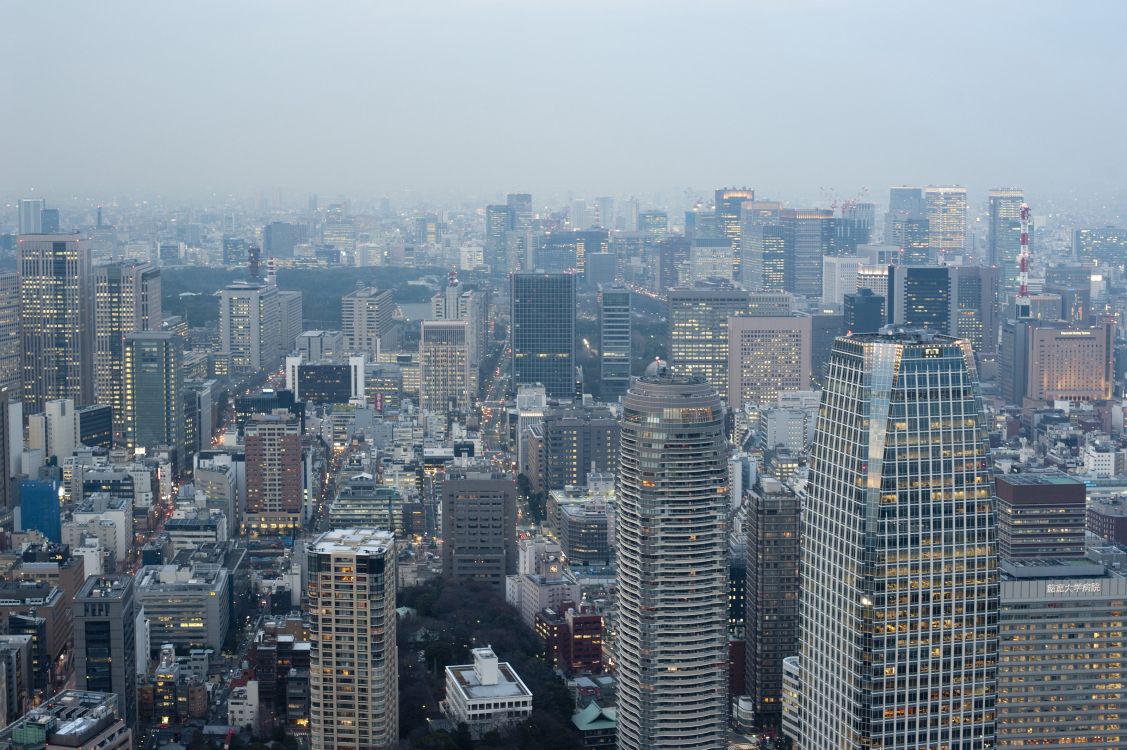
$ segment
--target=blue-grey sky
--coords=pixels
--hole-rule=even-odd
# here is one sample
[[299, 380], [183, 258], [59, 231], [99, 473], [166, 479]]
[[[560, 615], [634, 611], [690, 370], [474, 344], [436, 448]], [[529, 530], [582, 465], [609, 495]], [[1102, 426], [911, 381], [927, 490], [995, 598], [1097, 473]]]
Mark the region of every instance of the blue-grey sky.
[[1127, 158], [1122, 139], [1127, 110], [1127, 2], [782, 0], [735, 2], [636, 0], [259, 1], [103, 2], [63, 0], [0, 4], [3, 147], [0, 188], [8, 196], [29, 192], [87, 194], [154, 191], [189, 196], [269, 190], [374, 195], [410, 190], [488, 196], [511, 189], [584, 195], [646, 193], [682, 186], [752, 185], [764, 193], [795, 200], [856, 193], [865, 186], [881, 202], [890, 183], [961, 183], [977, 191], [1005, 183], [1043, 194], [1116, 191], [1123, 183]]

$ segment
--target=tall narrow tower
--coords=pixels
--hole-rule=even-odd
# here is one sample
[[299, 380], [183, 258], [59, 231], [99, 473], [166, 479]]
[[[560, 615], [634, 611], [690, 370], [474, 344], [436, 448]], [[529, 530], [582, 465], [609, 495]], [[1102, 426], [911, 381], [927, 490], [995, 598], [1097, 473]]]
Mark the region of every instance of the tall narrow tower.
[[801, 749], [810, 750], [875, 747], [909, 750], [943, 747], [971, 750], [994, 747], [999, 588], [985, 421], [971, 346], [966, 341], [932, 333], [885, 328], [883, 332], [838, 339], [831, 354], [812, 453], [809, 492], [803, 516], [800, 664]]
[[616, 645], [618, 668], [618, 750], [717, 749], [726, 748], [728, 585], [727, 554], [727, 460], [723, 410], [717, 391], [700, 377], [674, 375], [663, 362], [656, 362], [632, 384], [624, 397], [617, 485], [618, 507], [616, 536], [619, 570], [619, 615]]
[[1021, 321], [1031, 318], [1031, 304], [1028, 285], [1031, 256], [1029, 244], [1030, 228], [1030, 206], [1023, 202], [1020, 208], [1020, 248], [1018, 258], [1018, 290], [1016, 302], [1016, 318]]

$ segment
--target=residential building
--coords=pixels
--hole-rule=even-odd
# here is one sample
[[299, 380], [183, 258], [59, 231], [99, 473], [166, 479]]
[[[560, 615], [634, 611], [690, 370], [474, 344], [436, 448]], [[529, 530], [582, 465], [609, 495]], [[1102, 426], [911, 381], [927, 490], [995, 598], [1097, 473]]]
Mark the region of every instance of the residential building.
[[728, 571], [727, 550], [727, 460], [723, 407], [715, 389], [701, 378], [676, 374], [660, 360], [634, 381], [623, 400], [620, 455], [616, 483], [616, 541], [619, 600], [615, 646], [618, 681], [618, 747], [622, 750], [661, 750], [665, 748], [705, 748], [717, 750], [727, 747]]
[[395, 536], [389, 531], [355, 528], [329, 531], [317, 536], [306, 548], [310, 627], [310, 742], [312, 750], [332, 750], [346, 747], [391, 750], [399, 744], [399, 692], [395, 600], [397, 576]]
[[243, 532], [250, 535], [291, 535], [300, 527], [304, 492], [302, 469], [301, 433], [299, 420], [287, 411], [276, 409], [272, 413], [256, 415], [248, 421], [244, 434], [245, 440], [247, 501]]

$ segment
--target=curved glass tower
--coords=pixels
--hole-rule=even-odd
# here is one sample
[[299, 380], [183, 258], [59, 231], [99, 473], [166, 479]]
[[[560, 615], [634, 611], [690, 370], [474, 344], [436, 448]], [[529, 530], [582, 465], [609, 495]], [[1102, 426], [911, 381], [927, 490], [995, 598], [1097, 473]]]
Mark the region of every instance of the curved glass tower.
[[619, 604], [615, 650], [618, 680], [618, 747], [622, 750], [700, 749], [719, 750], [726, 747], [728, 588], [727, 551], [727, 445], [723, 434], [724, 414], [716, 389], [700, 378], [673, 375], [666, 364], [657, 362], [632, 384], [624, 398], [617, 483], [617, 541]]
[[966, 341], [922, 332], [886, 329], [886, 333], [839, 338], [831, 353], [812, 453], [809, 493], [803, 515], [800, 747], [804, 750], [871, 748], [972, 750], [994, 746], [999, 589], [985, 421], [971, 347]]

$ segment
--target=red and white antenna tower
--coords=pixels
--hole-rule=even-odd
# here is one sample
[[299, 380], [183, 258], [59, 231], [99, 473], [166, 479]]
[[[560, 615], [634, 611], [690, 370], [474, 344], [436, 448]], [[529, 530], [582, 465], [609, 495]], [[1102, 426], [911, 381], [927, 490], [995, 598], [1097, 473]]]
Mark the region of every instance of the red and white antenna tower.
[[1016, 303], [1016, 318], [1022, 320], [1031, 318], [1031, 306], [1028, 287], [1029, 279], [1029, 269], [1031, 261], [1031, 255], [1029, 247], [1030, 223], [1030, 206], [1024, 202], [1020, 207], [1020, 249], [1018, 257], [1019, 271], [1019, 285]]

